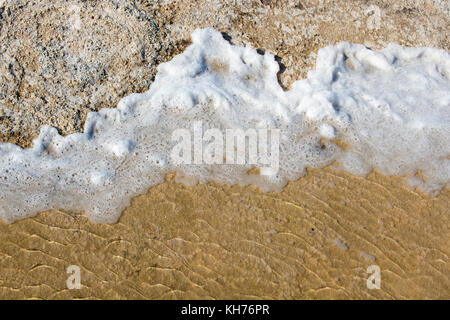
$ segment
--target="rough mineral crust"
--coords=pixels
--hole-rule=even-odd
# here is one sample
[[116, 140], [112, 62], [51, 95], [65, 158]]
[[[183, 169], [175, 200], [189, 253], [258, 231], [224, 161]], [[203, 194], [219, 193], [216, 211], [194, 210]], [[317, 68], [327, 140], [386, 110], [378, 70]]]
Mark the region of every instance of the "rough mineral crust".
[[142, 92], [148, 88], [156, 72], [158, 62], [170, 60], [174, 53], [180, 53], [189, 42], [190, 35], [195, 28], [212, 27], [225, 33], [238, 45], [248, 41], [254, 47], [277, 54], [285, 69], [279, 78], [282, 85], [288, 88], [294, 80], [304, 77], [315, 64], [317, 49], [343, 41], [363, 44], [371, 48], [380, 49], [393, 42], [409, 46], [429, 46], [450, 50], [450, 6], [448, 0], [377, 0], [373, 1], [355, 0], [344, 1], [324, 0], [165, 0], [104, 0], [92, 1], [0, 0], [0, 140], [30, 146], [32, 138], [37, 136], [42, 125], [47, 124], [55, 126], [63, 135], [81, 130], [87, 111], [116, 106], [120, 98], [132, 92]]
[[132, 92], [147, 90], [156, 72], [156, 66], [165, 55], [169, 47], [168, 42], [163, 40], [164, 35], [151, 13], [143, 10], [133, 1], [125, 0], [114, 1], [110, 0], [89, 1], [7, 0], [0, 3], [0, 140], [27, 146], [39, 133], [40, 127], [45, 124], [55, 126], [64, 134], [81, 131], [87, 112], [102, 108], [115, 106], [120, 98]]
[[228, 1], [218, 0], [167, 1], [168, 12], [175, 12], [168, 27], [171, 31], [171, 36], [175, 39], [181, 36], [187, 39], [196, 27], [212, 27], [227, 33], [235, 43], [249, 42], [254, 47], [264, 49], [278, 55], [286, 69], [280, 78], [283, 85], [287, 87], [296, 80], [305, 77], [308, 70], [314, 67], [318, 48], [344, 41], [363, 44], [374, 49], [381, 49], [394, 42], [407, 46], [429, 46], [450, 50], [450, 2], [446, 0], [349, 0], [342, 1], [330, 0], [232, 0]]

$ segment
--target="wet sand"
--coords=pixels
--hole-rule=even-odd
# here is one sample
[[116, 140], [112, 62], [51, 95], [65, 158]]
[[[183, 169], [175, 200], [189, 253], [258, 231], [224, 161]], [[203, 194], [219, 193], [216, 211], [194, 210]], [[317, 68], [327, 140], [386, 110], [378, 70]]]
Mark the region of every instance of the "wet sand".
[[[189, 187], [175, 182], [174, 175], [168, 175], [165, 183], [150, 189], [147, 194], [136, 197], [117, 223], [110, 225], [93, 224], [84, 214], [57, 211], [42, 213], [35, 217], [8, 224], [0, 221], [0, 298], [66, 299], [70, 298], [99, 299], [317, 299], [450, 299], [450, 237], [449, 224], [450, 191], [447, 187], [436, 197], [407, 188], [400, 177], [385, 177], [375, 172], [364, 178], [329, 168], [309, 170], [306, 176], [287, 185], [281, 193], [264, 193], [255, 187], [225, 186], [213, 183]], [[375, 264], [381, 268], [381, 290], [369, 290], [366, 285], [367, 267]], [[77, 264], [81, 270], [81, 290], [68, 290], [66, 267]]]

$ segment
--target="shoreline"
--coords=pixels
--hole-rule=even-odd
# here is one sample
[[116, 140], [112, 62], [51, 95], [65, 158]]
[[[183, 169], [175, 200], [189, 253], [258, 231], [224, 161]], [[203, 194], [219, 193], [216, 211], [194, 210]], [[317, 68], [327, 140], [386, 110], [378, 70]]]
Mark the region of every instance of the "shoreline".
[[[450, 1], [398, 1], [266, 0], [257, 1], [141, 0], [55, 1], [0, 0], [0, 197], [0, 300], [12, 299], [450, 299], [450, 189], [448, 136], [450, 92]], [[185, 166], [185, 174], [177, 166], [158, 171], [169, 150], [138, 149], [151, 141], [160, 146], [172, 132], [162, 119], [168, 114], [181, 121], [172, 130], [187, 127], [180, 110], [197, 100], [202, 87], [220, 89], [202, 106], [194, 121], [205, 115], [203, 130], [216, 129], [226, 137], [226, 128], [258, 129], [253, 120], [284, 105], [279, 111], [303, 108], [304, 115], [347, 114], [356, 124], [362, 110], [373, 108], [360, 128], [365, 145], [337, 122], [305, 123], [313, 138], [299, 142], [306, 131], [293, 128], [295, 139], [282, 145], [284, 171], [303, 166], [285, 185], [266, 192], [254, 185], [263, 183], [261, 167], [248, 161], [238, 175], [223, 167], [205, 167], [207, 152], [199, 152], [202, 167]], [[102, 121], [132, 114], [121, 109], [118, 102], [147, 93], [158, 81], [161, 89], [174, 88], [171, 94], [147, 108], [136, 107], [144, 115], [158, 115], [158, 105], [164, 110], [153, 127], [131, 124], [120, 133], [112, 122], [108, 125], [114, 134], [101, 141]], [[330, 82], [325, 71], [320, 84], [304, 92], [295, 87], [311, 81], [310, 73], [318, 73], [318, 59], [334, 69]], [[60, 146], [72, 147], [71, 138], [85, 136], [87, 145], [99, 144], [90, 150], [81, 145], [72, 162], [51, 162], [69, 153]], [[195, 41], [191, 36], [196, 29], [214, 28], [220, 41]], [[373, 270], [380, 270], [380, 289], [374, 289], [367, 283]], [[74, 289], [69, 280], [79, 270], [80, 289]], [[345, 48], [337, 51], [323, 59], [323, 48]], [[242, 103], [213, 103], [227, 100], [231, 95], [242, 99]], [[201, 149], [221, 150], [207, 139]], [[335, 157], [356, 152], [355, 162]], [[192, 46], [202, 53], [196, 68]], [[95, 212], [98, 218], [115, 216], [110, 221], [94, 222]], [[391, 113], [385, 122], [371, 116]], [[187, 94], [171, 104], [171, 99], [184, 90]], [[198, 69], [211, 78], [201, 83]], [[195, 126], [185, 140], [195, 141]], [[264, 57], [271, 56], [270, 63], [255, 64]], [[273, 114], [270, 119], [279, 125], [280, 114]], [[391, 154], [382, 165], [376, 157]], [[28, 162], [23, 157], [36, 152], [37, 156]], [[195, 142], [187, 153], [196, 157]], [[230, 109], [230, 125], [222, 112]], [[29, 150], [7, 153], [18, 146]], [[311, 162], [313, 154], [326, 162]], [[415, 165], [408, 167], [404, 163], [416, 159]], [[202, 173], [216, 172], [206, 180]], [[248, 184], [226, 185], [216, 181]], [[191, 70], [194, 77], [182, 76]], [[264, 77], [269, 67], [275, 71]], [[47, 210], [62, 207], [73, 210]], [[184, 59], [192, 63], [174, 63]], [[354, 109], [352, 101], [361, 101]]]
[[[132, 205], [134, 200], [147, 194], [151, 193], [152, 189], [168, 183], [172, 181], [177, 184], [187, 187], [196, 187], [202, 185], [221, 185], [228, 188], [249, 188], [261, 193], [282, 193], [290, 184], [294, 184], [303, 179], [312, 171], [317, 170], [333, 171], [342, 174], [347, 174], [357, 178], [366, 179], [370, 176], [376, 175], [389, 179], [399, 179], [407, 189], [424, 197], [429, 197], [433, 199], [439, 198], [442, 193], [450, 192], [450, 187], [446, 185], [436, 192], [428, 192], [422, 189], [418, 186], [413, 187], [407, 184], [408, 176], [385, 175], [375, 168], [371, 170], [371, 172], [365, 176], [360, 176], [339, 168], [339, 163], [335, 162], [322, 168], [314, 168], [306, 167], [306, 174], [295, 180], [291, 180], [279, 190], [264, 191], [261, 187], [252, 184], [244, 185], [236, 184], [230, 185], [222, 183], [218, 181], [199, 182], [196, 178], [184, 176], [182, 172], [173, 171], [166, 174], [163, 182], [149, 187], [147, 192], [137, 195], [131, 198], [130, 203], [121, 213], [116, 222], [97, 222], [93, 220], [82, 210], [70, 210], [62, 208], [42, 211], [30, 216], [10, 222], [5, 221], [0, 216], [0, 223], [7, 225], [11, 225], [23, 220], [35, 218], [42, 214], [47, 214], [53, 212], [58, 212], [74, 216], [83, 216], [91, 223], [102, 225], [113, 225], [119, 223], [122, 216]], [[246, 172], [249, 176], [260, 175], [261, 173], [259, 167], [254, 167]], [[419, 169], [414, 177], [426, 182], [421, 170]]]

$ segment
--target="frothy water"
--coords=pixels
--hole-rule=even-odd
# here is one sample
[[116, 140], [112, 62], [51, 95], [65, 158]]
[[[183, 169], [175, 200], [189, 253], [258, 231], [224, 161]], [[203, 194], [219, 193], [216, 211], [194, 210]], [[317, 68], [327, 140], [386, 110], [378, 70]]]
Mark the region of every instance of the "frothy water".
[[[308, 73], [307, 79], [296, 81], [289, 91], [283, 91], [277, 80], [278, 65], [272, 54], [259, 55], [254, 48], [230, 45], [215, 29], [197, 29], [192, 36], [193, 44], [171, 61], [160, 65], [155, 81], [146, 93], [129, 95], [120, 101], [117, 109], [106, 109], [89, 114], [83, 132], [61, 137], [53, 127], [44, 126], [32, 149], [22, 149], [14, 144], [0, 143], [0, 217], [8, 222], [32, 216], [39, 212], [52, 209], [84, 211], [96, 222], [107, 223], [115, 222], [132, 197], [147, 191], [149, 187], [163, 182], [166, 173], [176, 171], [187, 177], [185, 181], [214, 181], [227, 184], [256, 185], [266, 190], [280, 190], [290, 180], [295, 180], [304, 175], [306, 167], [322, 167], [337, 161], [340, 168], [358, 175], [365, 175], [375, 168], [385, 175], [407, 175], [410, 187], [419, 186], [430, 193], [436, 193], [450, 181], [450, 54], [445, 50], [430, 48], [408, 48], [393, 44], [380, 51], [373, 51], [361, 45], [342, 43], [319, 50], [316, 69]], [[228, 129], [280, 129], [279, 148], [279, 170], [273, 175], [256, 175], [247, 173], [255, 165], [241, 164], [174, 163], [170, 158], [171, 152], [178, 142], [172, 139], [172, 132], [184, 128], [190, 130], [195, 122], [201, 122], [203, 129], [215, 128], [224, 132]], [[422, 171], [425, 181], [414, 177], [418, 169]], [[340, 148], [337, 140], [346, 141], [348, 148]], [[206, 148], [211, 141], [204, 139], [199, 142]]]

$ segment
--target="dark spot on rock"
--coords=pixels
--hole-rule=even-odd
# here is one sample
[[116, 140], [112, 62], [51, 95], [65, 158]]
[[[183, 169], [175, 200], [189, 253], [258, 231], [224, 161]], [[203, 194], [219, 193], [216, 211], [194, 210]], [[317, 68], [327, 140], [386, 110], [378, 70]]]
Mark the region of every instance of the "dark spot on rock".
[[305, 6], [301, 3], [303, 2], [300, 2], [294, 7], [300, 10], [304, 10], [305, 8]]

